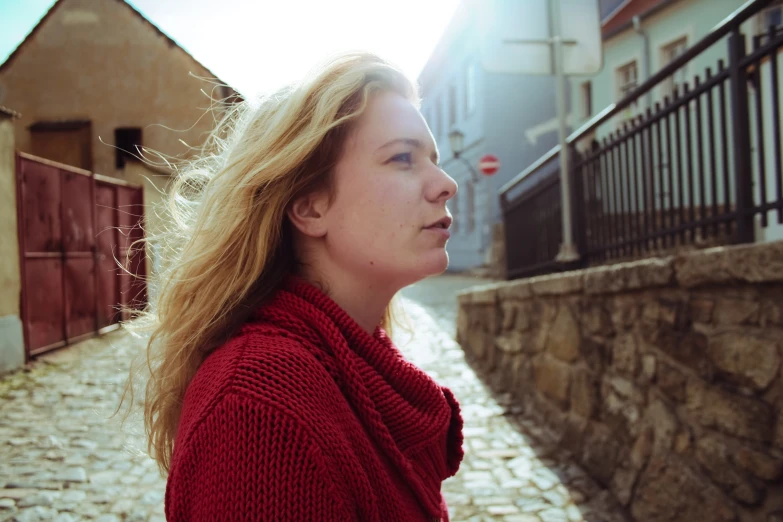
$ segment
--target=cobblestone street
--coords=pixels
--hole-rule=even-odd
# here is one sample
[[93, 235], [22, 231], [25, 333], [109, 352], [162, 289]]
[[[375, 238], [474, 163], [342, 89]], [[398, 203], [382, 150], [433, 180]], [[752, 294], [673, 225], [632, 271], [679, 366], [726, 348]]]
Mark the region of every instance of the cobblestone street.
[[[26, 370], [0, 379], [0, 521], [54, 520], [61, 522], [92, 520], [103, 522], [136, 521], [163, 522], [163, 499], [165, 483], [152, 460], [147, 457], [140, 419], [133, 416], [122, 428], [119, 417], [112, 417], [126, 378], [129, 361], [141, 350], [140, 342], [121, 330], [44, 356]], [[546, 444], [544, 433], [527, 420], [518, 418], [507, 397], [494, 397], [468, 364], [455, 340], [456, 292], [484, 281], [455, 275], [425, 281], [403, 291], [404, 305], [413, 335], [399, 331], [398, 344], [408, 358], [453, 391], [462, 404], [465, 421], [465, 458], [459, 474], [445, 482], [443, 488], [453, 521], [558, 522], [620, 522], [625, 520], [609, 496], [572, 463], [559, 458], [558, 450]]]

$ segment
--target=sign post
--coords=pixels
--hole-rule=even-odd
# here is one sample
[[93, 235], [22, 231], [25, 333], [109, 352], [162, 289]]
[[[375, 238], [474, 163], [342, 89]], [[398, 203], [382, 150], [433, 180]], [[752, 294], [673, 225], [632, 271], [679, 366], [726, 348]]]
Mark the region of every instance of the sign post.
[[569, 157], [567, 142], [565, 84], [567, 76], [588, 75], [597, 73], [603, 66], [602, 41], [598, 0], [483, 0], [479, 18], [482, 64], [489, 72], [518, 74], [555, 75], [560, 150], [562, 218], [562, 242], [556, 260], [563, 262], [577, 261], [580, 255], [574, 241], [572, 225], [573, 194], [571, 188]]
[[560, 157], [561, 174], [560, 178], [561, 184], [562, 230], [563, 239], [556, 259], [561, 262], [570, 262], [578, 260], [580, 256], [573, 237], [571, 209], [572, 209], [572, 197], [569, 158], [569, 152], [566, 141], [567, 136], [565, 100], [565, 85], [566, 79], [564, 69], [564, 40], [562, 32], [560, 0], [552, 0], [551, 23], [553, 30], [554, 61], [555, 69], [557, 105], [559, 125]]

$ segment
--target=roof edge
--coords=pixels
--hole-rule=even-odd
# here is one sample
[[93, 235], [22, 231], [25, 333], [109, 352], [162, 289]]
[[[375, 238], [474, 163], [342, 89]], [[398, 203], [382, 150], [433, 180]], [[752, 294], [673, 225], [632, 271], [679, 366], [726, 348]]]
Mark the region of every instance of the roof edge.
[[[230, 89], [243, 100], [244, 96], [235, 88], [229, 85], [218, 77], [207, 67], [198, 60], [195, 57], [144, 15], [126, 0], [116, 0], [124, 5], [156, 31], [160, 35], [169, 41], [169, 44], [179, 49], [183, 52], [192, 60], [206, 71], [216, 80]], [[0, 64], [0, 73], [6, 68], [20, 52], [21, 50], [28, 41], [52, 15], [55, 11], [63, 2], [63, 0], [57, 0], [53, 4], [13, 51], [8, 56], [5, 61]]]
[[16, 119], [21, 117], [21, 114], [7, 107], [0, 105], [0, 114], [2, 114], [8, 116], [8, 117]]
[[[663, 1], [638, 15], [640, 20], [643, 20], [652, 16], [665, 9], [680, 0], [663, 0]], [[633, 19], [608, 32], [602, 37], [603, 41], [606, 41], [620, 34], [633, 27]]]

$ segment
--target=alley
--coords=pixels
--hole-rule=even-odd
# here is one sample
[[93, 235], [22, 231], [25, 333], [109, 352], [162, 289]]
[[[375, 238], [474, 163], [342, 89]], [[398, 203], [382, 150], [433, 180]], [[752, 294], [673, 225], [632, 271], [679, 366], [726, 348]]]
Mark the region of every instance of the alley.
[[[25, 371], [0, 379], [0, 521], [32, 522], [38, 520], [120, 522], [163, 522], [164, 483], [153, 461], [146, 456], [140, 417], [134, 416], [122, 427], [119, 416], [112, 417], [126, 378], [129, 361], [140, 351], [140, 341], [120, 331], [45, 356]], [[559, 459], [556, 449], [546, 444], [543, 432], [524, 419], [518, 419], [506, 396], [496, 400], [467, 363], [454, 339], [457, 291], [482, 282], [468, 277], [446, 276], [427, 280], [403, 291], [409, 332], [399, 331], [398, 344], [407, 357], [444, 385], [450, 387], [461, 402], [465, 421], [465, 459], [458, 475], [446, 481], [443, 488], [453, 521], [558, 522], [620, 522], [624, 520], [609, 496], [572, 463]]]

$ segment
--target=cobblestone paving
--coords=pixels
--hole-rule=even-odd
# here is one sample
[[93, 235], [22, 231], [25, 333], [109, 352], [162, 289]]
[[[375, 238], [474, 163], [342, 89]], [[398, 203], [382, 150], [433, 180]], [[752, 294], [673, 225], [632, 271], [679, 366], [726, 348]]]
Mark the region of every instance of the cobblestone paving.
[[[141, 349], [139, 341], [120, 331], [44, 356], [26, 370], [0, 379], [0, 521], [35, 521], [162, 522], [165, 485], [153, 461], [146, 456], [140, 418], [134, 416], [122, 427], [118, 417], [112, 417], [126, 378], [128, 363]], [[410, 359], [443, 384], [450, 387], [461, 402], [465, 419], [466, 456], [459, 474], [443, 483], [452, 521], [559, 522], [624, 522], [611, 498], [574, 465], [558, 457], [557, 450], [544, 444], [545, 434], [534, 425], [510, 413], [508, 397], [496, 400], [467, 363], [454, 339], [457, 291], [483, 281], [465, 277], [446, 276], [425, 281], [402, 292], [413, 337], [401, 331], [398, 344]]]
[[495, 400], [488, 388], [466, 362], [463, 352], [454, 340], [457, 310], [455, 296], [458, 291], [486, 281], [466, 277], [446, 276], [423, 282], [403, 291], [404, 304], [413, 334], [400, 333], [398, 344], [407, 357], [442, 384], [450, 388], [461, 403], [465, 425], [465, 456], [458, 475], [444, 482], [443, 489], [452, 520], [456, 522], [622, 522], [626, 520], [616, 502], [578, 467], [561, 456], [556, 447], [546, 444], [547, 435], [531, 422], [514, 414], [518, 409], [511, 406], [510, 396], [502, 396]]

